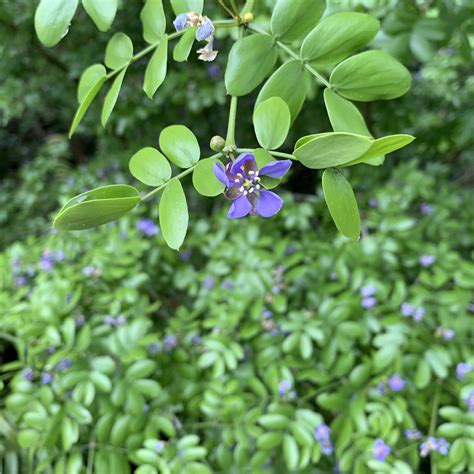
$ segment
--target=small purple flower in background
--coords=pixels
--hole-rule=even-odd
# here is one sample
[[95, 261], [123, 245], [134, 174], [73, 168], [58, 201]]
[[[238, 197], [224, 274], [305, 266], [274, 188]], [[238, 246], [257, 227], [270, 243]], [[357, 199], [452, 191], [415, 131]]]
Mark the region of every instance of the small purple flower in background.
[[204, 18], [201, 25], [196, 32], [196, 37], [197, 41], [204, 41], [209, 39], [213, 36], [215, 29], [212, 22], [208, 18], [204, 17]]
[[448, 341], [452, 340], [455, 336], [455, 331], [449, 328], [443, 327], [441, 326], [436, 329], [435, 334], [436, 337], [441, 338], [444, 340]]
[[44, 272], [48, 272], [52, 271], [54, 265], [54, 261], [52, 253], [49, 251], [44, 251], [42, 254], [40, 261], [40, 267]]
[[285, 397], [291, 389], [292, 387], [292, 382], [288, 380], [284, 380], [280, 382], [278, 386], [278, 392], [280, 396], [281, 397]]
[[41, 377], [41, 383], [42, 385], [46, 385], [50, 384], [53, 380], [53, 375], [49, 372], [42, 372]]
[[314, 430], [314, 436], [316, 440], [320, 444], [321, 448], [323, 454], [328, 456], [333, 453], [333, 445], [330, 436], [330, 428], [325, 424], [319, 424]]
[[155, 446], [155, 450], [158, 452], [162, 451], [164, 449], [165, 445], [166, 444], [162, 441], [160, 440], [156, 442]]
[[186, 13], [182, 13], [177, 16], [173, 22], [176, 31], [180, 31], [186, 28], [187, 27], [188, 19], [188, 14]]
[[286, 247], [285, 252], [286, 255], [291, 255], [295, 253], [297, 249], [294, 245], [291, 244]]
[[55, 353], [57, 349], [56, 346], [49, 346], [47, 349], [47, 353], [50, 354], [50, 355]]
[[448, 453], [450, 444], [443, 438], [428, 437], [426, 441], [420, 445], [420, 456], [425, 457], [432, 451], [438, 451], [440, 454], [445, 455]]
[[376, 290], [375, 286], [371, 285], [368, 285], [361, 287], [360, 291], [362, 296], [365, 298], [366, 297], [370, 297], [375, 295], [376, 291]]
[[163, 340], [163, 343], [165, 351], [169, 353], [170, 352], [178, 345], [178, 340], [176, 336], [174, 335], [166, 335]]
[[450, 444], [443, 438], [439, 438], [437, 441], [437, 451], [442, 455], [447, 455], [449, 450]]
[[90, 276], [97, 278], [101, 276], [102, 272], [99, 268], [89, 265], [85, 267], [82, 270], [83, 275], [87, 277], [92, 277]]
[[465, 404], [466, 403], [469, 412], [474, 412], [474, 389], [472, 390], [471, 390], [467, 398], [464, 399]]
[[158, 228], [151, 219], [141, 219], [137, 222], [136, 226], [137, 230], [147, 237], [151, 237], [156, 235], [158, 232]]
[[150, 408], [149, 404], [145, 403], [143, 406], [143, 413], [145, 413], [145, 414], [149, 412]]
[[373, 198], [370, 198], [368, 202], [369, 206], [373, 208], [377, 208], [378, 207], [378, 203], [377, 199]]
[[259, 215], [266, 218], [271, 217], [278, 213], [282, 207], [283, 203], [282, 199], [274, 193], [268, 190], [264, 189], [260, 183], [260, 176], [266, 176], [274, 178], [281, 178], [287, 173], [293, 163], [289, 160], [274, 161], [266, 164], [259, 170], [253, 154], [249, 153], [245, 153], [240, 155], [233, 163], [229, 163], [224, 169], [219, 163], [215, 163], [213, 168], [216, 178], [226, 186], [225, 196], [233, 201], [230, 207], [227, 217], [233, 219], [242, 218], [248, 215]]
[[361, 306], [366, 309], [369, 309], [374, 307], [377, 305], [377, 301], [376, 298], [372, 297], [365, 297], [367, 298], [363, 298], [361, 302]]
[[195, 335], [194, 337], [193, 335], [192, 341], [191, 339], [192, 344], [197, 345], [201, 344], [202, 340], [201, 336], [199, 335]]
[[159, 352], [160, 352], [162, 348], [162, 344], [160, 342], [156, 342], [149, 345], [148, 346], [148, 351], [151, 355], [155, 355]]
[[270, 310], [266, 308], [265, 307], [262, 311], [262, 316], [264, 319], [268, 319], [272, 318], [273, 314], [274, 313]]
[[78, 328], [83, 326], [85, 322], [85, 317], [83, 314], [79, 314], [74, 317], [76, 327], [78, 327]]
[[465, 379], [467, 374], [473, 370], [473, 368], [472, 364], [464, 362], [461, 362], [457, 364], [456, 369], [456, 376], [458, 380], [463, 380]]
[[401, 312], [404, 317], [409, 317], [413, 315], [415, 311], [415, 306], [407, 302], [403, 302], [401, 306]]
[[209, 77], [213, 80], [217, 80], [220, 78], [221, 72], [221, 68], [216, 64], [211, 64], [213, 65], [209, 65], [207, 69]]
[[30, 381], [34, 380], [33, 379], [33, 370], [30, 368], [25, 368], [22, 375], [23, 379]]
[[331, 281], [335, 281], [338, 280], [338, 276], [337, 272], [331, 272], [329, 276], [329, 278]]
[[468, 308], [469, 311], [473, 313], [474, 313], [474, 303], [470, 303], [469, 307]]
[[423, 320], [424, 317], [426, 312], [424, 307], [420, 306], [421, 307], [416, 308], [414, 313], [413, 316], [414, 321], [420, 322], [419, 321]]
[[385, 392], [386, 387], [385, 383], [382, 382], [378, 384], [377, 389], [377, 395], [379, 396], [383, 396]]
[[104, 324], [111, 326], [115, 326], [116, 322], [114, 317], [111, 315], [107, 315], [104, 319]]
[[430, 215], [434, 212], [434, 208], [430, 204], [423, 202], [420, 206], [420, 212], [424, 215]]
[[192, 254], [190, 250], [183, 250], [180, 254], [180, 259], [183, 261], [188, 261], [191, 257]]
[[388, 385], [392, 391], [402, 391], [405, 386], [405, 381], [397, 374], [393, 374], [388, 380]]
[[127, 323], [126, 317], [122, 314], [118, 315], [115, 321], [116, 325], [123, 325]]
[[382, 462], [387, 458], [391, 451], [391, 449], [381, 438], [377, 438], [374, 443], [372, 451], [372, 454], [374, 458]]
[[203, 281], [203, 285], [206, 289], [210, 290], [214, 287], [215, 283], [215, 281], [213, 277], [209, 276]]
[[23, 275], [19, 275], [21, 276], [16, 277], [15, 282], [16, 287], [20, 287], [25, 286], [27, 285], [28, 281], [27, 277]]
[[419, 260], [420, 265], [426, 268], [427, 268], [433, 265], [436, 261], [436, 257], [432, 255], [425, 254], [420, 257]]
[[415, 429], [406, 429], [404, 432], [406, 439], [411, 440], [415, 440], [420, 439], [422, 438], [422, 434], [418, 429], [414, 428]]
[[227, 279], [221, 284], [221, 288], [227, 290], [232, 290], [234, 287], [234, 285], [232, 281], [228, 279]]
[[70, 359], [61, 359], [56, 366], [56, 370], [59, 371], [67, 370], [72, 364], [72, 360]]
[[64, 251], [60, 250], [60, 251], [55, 252], [54, 257], [53, 257], [56, 262], [60, 262], [64, 260], [65, 256], [65, 255]]

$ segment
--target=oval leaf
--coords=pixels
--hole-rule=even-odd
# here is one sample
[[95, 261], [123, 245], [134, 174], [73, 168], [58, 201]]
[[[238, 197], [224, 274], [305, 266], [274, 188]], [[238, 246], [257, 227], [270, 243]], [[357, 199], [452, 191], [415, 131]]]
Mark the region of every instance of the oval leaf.
[[144, 83], [143, 87], [145, 92], [150, 99], [152, 99], [157, 90], [163, 82], [166, 77], [167, 71], [168, 40], [167, 36], [163, 36], [158, 46], [148, 64], [145, 72]]
[[198, 27], [193, 27], [187, 29], [176, 45], [173, 51], [173, 59], [178, 62], [182, 62], [187, 61], [193, 45], [195, 38], [195, 34]]
[[167, 159], [157, 150], [151, 147], [147, 147], [140, 150], [133, 155], [129, 163], [129, 168], [132, 175], [137, 179], [143, 183], [150, 186], [158, 186], [163, 184], [171, 178], [171, 167]]
[[190, 129], [182, 125], [173, 125], [162, 130], [159, 139], [160, 148], [168, 158], [172, 162], [180, 168], [189, 168], [199, 160], [200, 154], [200, 150], [198, 140]]
[[102, 111], [101, 122], [104, 128], [108, 121], [118, 99], [123, 81], [124, 78], [127, 71], [127, 67], [118, 74], [108, 92], [105, 98]]
[[204, 0], [171, 0], [171, 5], [173, 10], [176, 15], [183, 13], [194, 12], [201, 14], [203, 9]]
[[41, 0], [36, 11], [34, 20], [36, 33], [41, 43], [48, 47], [52, 47], [59, 43], [62, 38], [67, 34], [70, 23], [74, 15], [78, 5], [78, 0]]
[[330, 79], [331, 88], [344, 97], [351, 100], [362, 101], [369, 101], [383, 99], [393, 99], [401, 96], [409, 90], [411, 83], [411, 76], [408, 70], [401, 64], [388, 54], [382, 51], [367, 51], [351, 57], [337, 66], [332, 73]]
[[109, 185], [111, 186], [100, 187], [77, 196], [68, 201], [59, 212], [53, 223], [53, 227], [59, 230], [82, 230], [98, 226], [118, 219], [133, 209], [140, 200], [138, 190], [131, 186], [125, 185]]
[[369, 15], [361, 13], [344, 12], [332, 15], [325, 18], [313, 29], [305, 39], [301, 48], [301, 55], [304, 60], [312, 63], [312, 65], [320, 67], [336, 64], [346, 58], [353, 52], [369, 43], [376, 35], [380, 26], [379, 21], [373, 17]]
[[256, 108], [254, 113], [253, 120], [255, 131], [259, 144], [264, 148], [270, 150], [279, 148], [285, 140], [289, 131], [291, 120], [290, 110], [285, 102], [280, 97], [273, 97], [259, 104]]
[[111, 69], [118, 69], [129, 63], [133, 56], [133, 44], [130, 38], [125, 33], [116, 33], [110, 40], [106, 47], [105, 60], [105, 65]]
[[229, 54], [227, 68], [225, 74], [225, 83], [228, 94], [232, 96], [242, 96], [247, 94], [256, 88], [271, 72], [277, 60], [277, 51], [272, 37], [268, 35], [260, 34], [250, 36], [239, 39], [233, 46]]
[[146, 42], [152, 44], [156, 43], [165, 35], [166, 25], [166, 20], [162, 0], [147, 0], [141, 12], [140, 17], [143, 27], [143, 36]]
[[358, 207], [353, 190], [348, 182], [345, 178], [339, 171], [332, 169], [328, 169], [324, 171], [322, 181], [324, 196], [331, 215], [340, 233], [354, 240], [358, 240], [360, 235], [360, 219]]
[[303, 38], [319, 21], [326, 7], [326, 0], [278, 0], [273, 10], [271, 21], [271, 29], [274, 36], [285, 42], [291, 42]]
[[94, 22], [98, 29], [103, 32], [107, 31], [111, 26], [115, 18], [117, 10], [118, 4], [118, 0], [82, 0], [83, 7]]
[[222, 164], [217, 158], [208, 158], [198, 162], [192, 176], [193, 185], [198, 193], [204, 196], [211, 197], [218, 195], [224, 191], [225, 186], [215, 176], [213, 169], [214, 162]]
[[176, 250], [180, 248], [186, 235], [188, 224], [188, 209], [185, 195], [181, 184], [178, 179], [172, 179], [166, 187], [163, 193], [159, 207], [159, 218], [161, 230], [164, 238], [169, 247]]
[[101, 64], [94, 64], [86, 69], [81, 76], [77, 92], [77, 99], [80, 105], [90, 92], [100, 81], [104, 79], [106, 75], [106, 71], [105, 67]]
[[283, 455], [285, 462], [286, 466], [290, 472], [297, 468], [299, 460], [299, 449], [297, 444], [295, 440], [291, 435], [285, 434], [283, 440]]
[[333, 167], [348, 163], [358, 158], [368, 151], [372, 144], [372, 140], [366, 137], [360, 135], [345, 133], [325, 133], [317, 136], [302, 144], [300, 139], [297, 143], [298, 146], [293, 153], [296, 159], [300, 161], [305, 166], [312, 169], [321, 169]]

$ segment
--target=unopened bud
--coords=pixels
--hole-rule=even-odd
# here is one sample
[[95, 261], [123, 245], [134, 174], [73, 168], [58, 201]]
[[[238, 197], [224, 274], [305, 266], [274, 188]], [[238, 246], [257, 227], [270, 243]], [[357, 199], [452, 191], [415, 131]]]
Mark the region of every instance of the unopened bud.
[[225, 139], [220, 136], [215, 136], [211, 139], [210, 144], [211, 151], [212, 150], [218, 152], [222, 151], [224, 149], [225, 145]]
[[245, 23], [249, 23], [254, 20], [254, 15], [252, 13], [248, 12], [243, 15], [242, 20]]

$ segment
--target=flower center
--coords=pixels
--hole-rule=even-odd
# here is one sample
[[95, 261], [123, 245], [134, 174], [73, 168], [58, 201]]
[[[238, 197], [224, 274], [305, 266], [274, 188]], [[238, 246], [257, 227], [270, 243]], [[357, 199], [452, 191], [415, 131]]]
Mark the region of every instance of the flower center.
[[258, 175], [259, 171], [252, 171], [252, 170], [247, 173], [239, 190], [245, 195], [250, 194], [256, 191], [260, 190], [261, 186], [260, 185], [260, 178]]

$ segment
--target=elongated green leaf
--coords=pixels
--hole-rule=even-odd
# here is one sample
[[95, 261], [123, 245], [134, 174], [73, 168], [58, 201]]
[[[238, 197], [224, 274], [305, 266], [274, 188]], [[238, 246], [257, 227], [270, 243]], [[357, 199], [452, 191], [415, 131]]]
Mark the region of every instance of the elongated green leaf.
[[290, 42], [303, 38], [319, 21], [326, 7], [326, 0], [278, 0], [273, 10], [271, 21], [271, 29], [274, 36], [283, 41]]
[[69, 138], [73, 135], [92, 102], [102, 87], [106, 80], [106, 72], [104, 66], [100, 65], [93, 65], [85, 71], [81, 78], [78, 90], [78, 100], [80, 104], [77, 110], [69, 131]]
[[213, 197], [223, 192], [225, 187], [215, 176], [213, 169], [214, 162], [222, 164], [217, 158], [208, 158], [199, 161], [194, 169], [192, 178], [193, 184], [197, 192], [204, 196]]
[[309, 76], [309, 74], [300, 61], [296, 60], [291, 60], [283, 65], [273, 73], [271, 77], [266, 81], [259, 94], [256, 103], [256, 107], [262, 102], [272, 97], [279, 97], [285, 101], [289, 108], [291, 113], [292, 121], [294, 121], [300, 112], [305, 100]]
[[360, 163], [365, 163], [377, 157], [382, 156], [402, 148], [411, 143], [415, 138], [410, 135], [398, 134], [384, 137], [374, 140], [369, 150], [360, 157], [353, 161], [345, 165], [348, 166], [354, 165]]
[[171, 167], [167, 159], [157, 150], [151, 147], [145, 147], [133, 155], [129, 163], [129, 168], [132, 175], [137, 179], [143, 183], [150, 186], [158, 186], [169, 180], [172, 172]]
[[108, 121], [118, 99], [123, 81], [127, 71], [127, 67], [118, 74], [108, 92], [105, 98], [102, 111], [101, 122], [104, 128]]
[[204, 0], [171, 0], [171, 5], [173, 10], [176, 15], [183, 13], [194, 12], [201, 14], [203, 9]]
[[116, 33], [110, 40], [106, 47], [105, 60], [105, 65], [111, 69], [117, 69], [129, 63], [133, 56], [133, 44], [130, 38], [125, 33]]
[[48, 47], [52, 47], [59, 43], [62, 38], [67, 34], [70, 23], [74, 15], [78, 5], [78, 0], [41, 0], [35, 14], [35, 27], [36, 33], [41, 43]]
[[279, 148], [285, 140], [289, 131], [291, 120], [290, 110], [285, 102], [280, 97], [273, 97], [259, 104], [256, 108], [253, 116], [253, 120], [255, 131], [259, 144], [264, 148], [270, 150]]
[[192, 27], [187, 30], [180, 39], [176, 45], [173, 51], [173, 59], [178, 62], [182, 62], [187, 61], [188, 58], [195, 40], [195, 34], [198, 27]]
[[228, 94], [232, 96], [242, 96], [247, 94], [256, 88], [271, 72], [277, 60], [277, 50], [270, 35], [256, 34], [239, 39], [233, 46], [229, 54], [227, 68], [225, 74], [225, 83]]
[[162, 0], [147, 0], [141, 12], [140, 17], [143, 27], [143, 36], [146, 42], [152, 44], [156, 43], [165, 35], [166, 27], [166, 19], [163, 7], [163, 3]]
[[283, 455], [287, 469], [291, 472], [297, 468], [299, 460], [299, 449], [297, 444], [294, 438], [290, 434], [285, 434], [283, 440]]
[[118, 0], [82, 0], [82, 3], [85, 9], [88, 14], [92, 19], [96, 25], [99, 30], [104, 32], [108, 30], [111, 26], [115, 18], [117, 10], [118, 4]]
[[393, 99], [399, 97], [404, 94], [409, 90], [411, 83], [411, 76], [408, 70], [401, 64], [392, 57], [386, 53], [381, 51], [367, 51], [351, 57], [337, 66], [332, 73], [330, 79], [331, 88], [344, 97], [351, 100], [362, 101], [369, 101], [383, 99]]
[[304, 60], [309, 62], [316, 67], [322, 67], [335, 64], [341, 61], [347, 57], [353, 52], [366, 45], [374, 38], [380, 28], [379, 21], [367, 14], [348, 12], [334, 14], [323, 19], [309, 34], [305, 39], [301, 48], [301, 55]]
[[321, 169], [333, 167], [348, 163], [358, 158], [368, 151], [372, 144], [372, 140], [364, 136], [346, 133], [331, 133], [323, 134], [312, 139], [295, 149], [294, 154], [295, 158], [300, 161], [307, 167], [313, 169]]
[[331, 215], [339, 231], [342, 234], [354, 240], [358, 240], [360, 235], [360, 219], [358, 207], [353, 191], [349, 183], [339, 171], [332, 169], [328, 169], [324, 171], [322, 180], [324, 196]]
[[136, 206], [140, 199], [138, 191], [133, 187], [126, 185], [111, 185], [109, 186], [101, 187], [76, 196], [66, 203], [57, 215], [53, 223], [53, 227], [59, 230], [82, 230], [98, 226], [116, 220], [124, 215]]
[[188, 224], [188, 209], [185, 195], [181, 184], [178, 179], [172, 179], [166, 187], [162, 196], [159, 207], [159, 217], [161, 230], [164, 238], [169, 247], [176, 250], [180, 248], [186, 235]]
[[179, 167], [182, 168], [189, 168], [199, 160], [200, 154], [200, 150], [198, 140], [190, 129], [182, 125], [175, 125], [164, 128], [160, 134], [159, 141], [160, 147], [169, 160]]
[[324, 94], [324, 99], [329, 118], [334, 131], [337, 132], [346, 132], [371, 137], [371, 135], [365, 123], [363, 116], [354, 104], [335, 93], [329, 89], [325, 89]]
[[79, 103], [82, 103], [89, 93], [106, 75], [106, 71], [105, 67], [101, 64], [95, 64], [90, 66], [85, 70], [81, 76], [77, 92], [77, 99]]
[[157, 90], [163, 82], [166, 77], [167, 71], [168, 40], [167, 36], [163, 36], [146, 69], [143, 88], [148, 97], [152, 99]]

